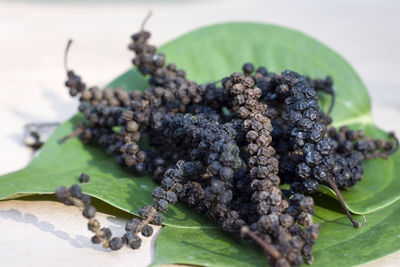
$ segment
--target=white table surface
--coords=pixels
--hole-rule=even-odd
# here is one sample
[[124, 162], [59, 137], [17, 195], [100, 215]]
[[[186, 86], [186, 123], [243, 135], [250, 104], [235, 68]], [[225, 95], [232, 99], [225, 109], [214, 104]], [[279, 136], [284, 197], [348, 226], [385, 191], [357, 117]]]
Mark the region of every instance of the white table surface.
[[[154, 14], [146, 27], [153, 32], [152, 43], [161, 44], [194, 28], [218, 22], [243, 20], [272, 23], [294, 28], [313, 36], [333, 48], [349, 61], [362, 78], [370, 92], [376, 124], [386, 130], [393, 130], [400, 135], [400, 78], [400, 17], [398, 13], [400, 1], [350, 1], [340, 0], [264, 1], [260, 0], [236, 1], [229, 0], [208, 1], [89, 1], [85, 4], [74, 1], [44, 1], [0, 1], [0, 86], [1, 90], [0, 105], [0, 174], [20, 169], [28, 163], [32, 156], [32, 151], [23, 145], [22, 130], [24, 124], [32, 122], [63, 122], [77, 111], [77, 101], [69, 97], [63, 85], [65, 75], [62, 65], [62, 54], [67, 39], [72, 38], [76, 41], [70, 53], [69, 62], [88, 83], [103, 85], [123, 71], [129, 68], [132, 55], [126, 48], [130, 34], [136, 31], [148, 10], [152, 9]], [[11, 200], [0, 202], [0, 266], [145, 266], [149, 264], [154, 251], [154, 238], [145, 239], [143, 248], [136, 251], [126, 248], [116, 252], [108, 253], [90, 243], [90, 233], [86, 229], [86, 222], [78, 210], [52, 201]], [[122, 232], [126, 219], [100, 212], [101, 222], [118, 232]], [[400, 253], [396, 253], [364, 266], [400, 266]]]

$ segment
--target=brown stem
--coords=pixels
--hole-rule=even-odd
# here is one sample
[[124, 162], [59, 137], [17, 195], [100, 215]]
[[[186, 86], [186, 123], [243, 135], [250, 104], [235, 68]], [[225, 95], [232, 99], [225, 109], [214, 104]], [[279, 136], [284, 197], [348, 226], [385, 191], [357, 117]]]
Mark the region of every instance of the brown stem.
[[280, 258], [280, 254], [278, 250], [269, 244], [267, 243], [253, 232], [246, 226], [243, 226], [241, 229], [242, 234], [249, 236], [252, 239], [256, 242], [267, 251], [267, 253], [276, 259]]
[[144, 30], [145, 25], [150, 17], [152, 16], [152, 12], [150, 9], [147, 15], [144, 19], [141, 25], [140, 31], [143, 32]]
[[68, 72], [68, 53], [71, 45], [73, 41], [71, 40], [73, 39], [69, 39], [66, 46], [64, 53], [64, 67], [66, 72]]
[[391, 150], [385, 153], [384, 153], [386, 157], [387, 157], [395, 153], [399, 148], [399, 141], [393, 132], [391, 132], [389, 133], [389, 137], [396, 139], [395, 140], [395, 147]]
[[361, 224], [353, 219], [343, 199], [341, 194], [334, 181], [331, 177], [327, 177], [329, 178], [327, 179], [330, 186], [334, 191], [337, 196], [342, 207], [350, 221], [352, 222], [355, 228], [360, 228], [361, 226]]
[[64, 143], [69, 139], [75, 136], [78, 136], [83, 133], [83, 129], [81, 128], [77, 128], [75, 131], [62, 138], [60, 141], [62, 144]]
[[370, 154], [366, 154], [365, 157], [366, 159], [371, 160], [369, 159], [382, 158], [387, 159], [390, 155], [394, 154], [399, 148], [399, 141], [393, 132], [388, 133], [389, 137], [394, 139], [395, 141], [395, 146], [390, 150], [385, 152], [377, 151], [374, 152]]

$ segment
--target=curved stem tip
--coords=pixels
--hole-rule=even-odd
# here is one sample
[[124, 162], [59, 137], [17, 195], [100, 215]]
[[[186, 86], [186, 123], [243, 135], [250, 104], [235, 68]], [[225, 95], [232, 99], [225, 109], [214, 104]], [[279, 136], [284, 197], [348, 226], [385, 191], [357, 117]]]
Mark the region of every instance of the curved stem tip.
[[341, 194], [334, 181], [331, 177], [327, 177], [329, 178], [327, 179], [330, 186], [334, 191], [337, 196], [342, 207], [350, 221], [352, 222], [354, 227], [356, 228], [360, 228], [361, 226], [361, 224], [359, 222], [355, 221], [353, 217], [351, 215], [347, 207]]

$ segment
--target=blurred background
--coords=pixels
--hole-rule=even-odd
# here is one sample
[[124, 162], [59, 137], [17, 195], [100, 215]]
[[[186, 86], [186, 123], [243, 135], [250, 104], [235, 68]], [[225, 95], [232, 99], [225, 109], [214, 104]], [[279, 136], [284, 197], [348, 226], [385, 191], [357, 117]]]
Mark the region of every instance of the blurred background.
[[[23, 144], [23, 127], [26, 123], [37, 122], [62, 122], [76, 113], [78, 102], [70, 97], [64, 86], [65, 74], [63, 67], [63, 52], [68, 38], [72, 38], [74, 42], [69, 55], [69, 65], [81, 75], [87, 84], [102, 86], [127, 69], [131, 67], [132, 53], [127, 50], [130, 34], [137, 31], [148, 10], [153, 10], [153, 15], [146, 27], [153, 34], [152, 43], [160, 45], [184, 33], [204, 25], [230, 21], [252, 21], [276, 24], [299, 30], [317, 39], [337, 51], [353, 66], [366, 85], [371, 95], [373, 114], [376, 124], [386, 130], [394, 130], [400, 136], [400, 76], [400, 30], [399, 1], [331, 0], [320, 1], [316, 0], [278, 1], [256, 0], [237, 1], [231, 0], [163, 0], [66, 1], [59, 0], [25, 1], [20, 0], [0, 1], [0, 148], [0, 175], [26, 166], [34, 152]], [[3, 223], [13, 216], [18, 219], [18, 214], [3, 213]], [[46, 208], [43, 208], [43, 214], [38, 209], [36, 214], [41, 214], [46, 218]], [[70, 221], [76, 215], [70, 214]]]

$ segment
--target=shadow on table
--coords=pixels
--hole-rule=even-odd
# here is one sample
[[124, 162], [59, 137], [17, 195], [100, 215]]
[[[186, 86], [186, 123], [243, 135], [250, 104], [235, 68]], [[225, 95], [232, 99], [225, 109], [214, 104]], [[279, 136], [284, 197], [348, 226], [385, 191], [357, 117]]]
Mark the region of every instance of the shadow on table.
[[67, 233], [57, 229], [51, 223], [44, 221], [40, 221], [35, 215], [28, 213], [23, 214], [19, 211], [15, 209], [9, 209], [7, 210], [0, 210], [0, 217], [6, 219], [10, 219], [18, 223], [22, 223], [31, 225], [44, 232], [50, 233], [51, 234], [70, 243], [73, 246], [77, 248], [91, 248], [97, 250], [105, 251], [110, 252], [110, 251], [98, 246], [93, 245], [87, 237], [81, 235], [77, 235], [74, 239]]

